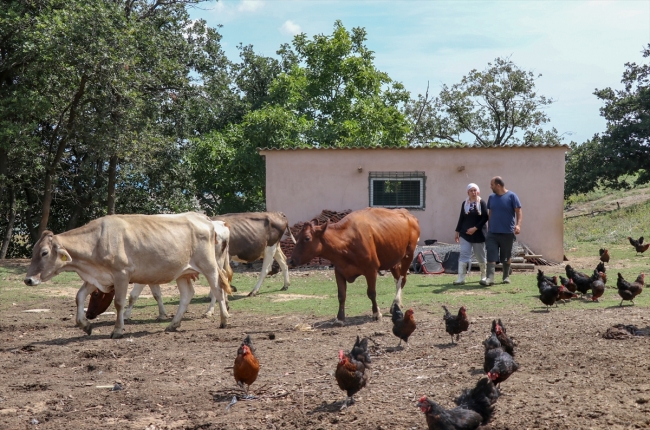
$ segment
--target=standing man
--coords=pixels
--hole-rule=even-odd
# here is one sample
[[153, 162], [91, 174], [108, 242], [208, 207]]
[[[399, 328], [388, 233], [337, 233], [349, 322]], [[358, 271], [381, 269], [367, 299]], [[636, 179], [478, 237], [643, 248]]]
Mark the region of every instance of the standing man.
[[491, 179], [490, 186], [493, 192], [489, 197], [487, 205], [489, 217], [488, 234], [486, 239], [487, 265], [486, 279], [479, 281], [481, 285], [489, 286], [494, 285], [496, 262], [501, 261], [503, 268], [503, 283], [510, 283], [509, 277], [513, 244], [521, 230], [522, 214], [521, 204], [516, 194], [506, 189], [503, 179], [499, 175]]

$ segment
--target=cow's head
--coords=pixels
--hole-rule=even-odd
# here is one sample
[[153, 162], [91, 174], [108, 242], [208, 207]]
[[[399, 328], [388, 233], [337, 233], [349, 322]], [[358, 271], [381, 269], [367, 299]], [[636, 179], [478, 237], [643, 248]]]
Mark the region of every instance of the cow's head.
[[106, 311], [112, 302], [116, 291], [113, 290], [107, 293], [104, 293], [99, 290], [95, 290], [90, 296], [88, 307], [86, 313], [86, 318], [91, 319], [95, 319], [99, 315]]
[[305, 224], [296, 238], [296, 243], [290, 259], [288, 263], [291, 268], [293, 268], [307, 263], [320, 254], [322, 250], [322, 244], [321, 239], [328, 226], [328, 222], [325, 222], [321, 227], [310, 222]]
[[71, 256], [59, 243], [53, 232], [46, 230], [34, 246], [31, 262], [24, 280], [25, 284], [29, 286], [35, 286], [50, 279], [60, 272], [63, 267], [72, 261]]

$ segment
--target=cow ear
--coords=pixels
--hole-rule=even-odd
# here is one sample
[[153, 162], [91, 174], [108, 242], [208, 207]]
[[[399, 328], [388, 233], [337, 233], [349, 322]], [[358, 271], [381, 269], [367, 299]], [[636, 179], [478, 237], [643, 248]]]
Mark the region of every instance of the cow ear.
[[63, 262], [68, 263], [72, 261], [72, 259], [69, 253], [63, 248], [58, 248], [57, 251], [58, 258]]
[[327, 228], [329, 224], [329, 219], [327, 222], [326, 220], [323, 224], [318, 227], [318, 230], [321, 234], [324, 233]]

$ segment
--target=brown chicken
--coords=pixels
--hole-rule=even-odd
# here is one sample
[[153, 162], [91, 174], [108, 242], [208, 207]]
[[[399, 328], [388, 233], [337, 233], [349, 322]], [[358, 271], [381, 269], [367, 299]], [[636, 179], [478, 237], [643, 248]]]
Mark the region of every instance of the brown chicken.
[[442, 307], [445, 311], [444, 319], [446, 332], [451, 335], [452, 345], [454, 342], [454, 335], [456, 335], [456, 340], [458, 341], [460, 337], [460, 333], [468, 330], [469, 325], [469, 321], [466, 312], [465, 306], [462, 306], [459, 310], [457, 316], [453, 316], [449, 311], [446, 306], [443, 305]]
[[609, 263], [610, 259], [610, 255], [609, 254], [608, 249], [602, 248], [599, 250], [600, 260], [601, 262], [605, 263]]
[[634, 239], [630, 237], [628, 237], [628, 239], [630, 243], [635, 249], [638, 256], [638, 253], [643, 253], [650, 247], [650, 243], [648, 243], [644, 244], [644, 237], [642, 236], [638, 238], [640, 239]]
[[400, 341], [397, 347], [401, 345], [402, 340], [408, 344], [408, 339], [415, 330], [416, 328], [416, 324], [414, 318], [414, 313], [412, 309], [408, 309], [405, 314], [401, 310], [398, 305], [394, 304], [392, 311], [392, 318], [393, 326], [392, 331], [394, 335], [398, 337]]
[[640, 274], [633, 283], [627, 282], [619, 272], [617, 282], [618, 292], [622, 299], [619, 306], [622, 306], [624, 300], [631, 301], [634, 305], [634, 298], [639, 295], [642, 291], [644, 286], [644, 273]]
[[347, 397], [342, 407], [342, 409], [354, 403], [354, 395], [364, 387], [366, 386], [369, 380], [370, 372], [369, 368], [370, 362], [370, 358], [367, 351], [367, 345], [368, 339], [364, 338], [361, 342], [358, 336], [351, 353], [346, 353], [342, 350], [339, 351], [339, 360], [335, 374], [335, 376], [338, 386], [347, 393]]
[[562, 276], [560, 276], [560, 282], [569, 292], [574, 293], [577, 291], [577, 285], [569, 278], [570, 279], [565, 278]]
[[603, 278], [603, 273], [596, 270], [595, 269], [593, 277], [595, 278], [592, 283], [591, 288], [592, 293], [591, 300], [598, 302], [600, 297], [604, 294], [605, 290], [605, 284]]
[[248, 385], [245, 389], [247, 395], [251, 384], [254, 383], [258, 375], [260, 367], [258, 359], [254, 356], [254, 349], [249, 335], [243, 341], [237, 352], [237, 356], [233, 368], [234, 377], [238, 385], [244, 389], [244, 384]]

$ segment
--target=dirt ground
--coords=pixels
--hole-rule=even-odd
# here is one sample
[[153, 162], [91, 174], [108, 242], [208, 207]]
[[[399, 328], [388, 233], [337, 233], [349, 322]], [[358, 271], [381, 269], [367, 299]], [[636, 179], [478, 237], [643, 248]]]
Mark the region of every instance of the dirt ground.
[[[611, 429], [650, 428], [650, 337], [641, 336], [623, 340], [604, 340], [601, 335], [615, 323], [633, 324], [647, 331], [650, 317], [646, 308], [634, 307], [581, 310], [560, 307], [549, 312], [510, 309], [497, 316], [474, 309], [469, 310], [471, 327], [454, 346], [445, 331], [439, 302], [414, 308], [418, 326], [407, 349], [397, 349], [389, 314], [380, 322], [371, 321], [369, 315], [349, 316], [345, 328], [333, 327], [329, 318], [294, 315], [267, 316], [233, 313], [228, 329], [218, 329], [218, 321], [201, 317], [208, 304], [192, 303], [178, 333], [164, 333], [167, 322], [155, 322], [156, 308], [136, 309], [122, 340], [109, 340], [115, 315], [100, 316], [90, 337], [74, 326], [74, 302], [68, 297], [55, 297], [28, 307], [17, 303], [0, 317], [0, 428], [5, 429], [242, 429], [426, 429], [425, 419], [415, 404], [425, 394], [448, 408], [463, 388], [472, 387], [482, 375], [483, 349], [481, 343], [487, 336], [492, 318], [501, 318], [517, 344], [516, 357], [521, 369], [502, 385], [502, 391], [490, 429]], [[371, 337], [373, 366], [370, 384], [356, 396], [357, 403], [341, 412], [340, 407], [345, 396], [334, 380], [338, 349], [350, 350], [357, 335]], [[262, 367], [259, 378], [250, 388], [256, 399], [239, 401], [226, 410], [234, 395], [241, 395], [232, 376], [232, 365], [239, 345], [245, 334], [250, 334]], [[42, 307], [48, 312], [24, 312]], [[170, 304], [168, 313], [177, 310]]]

